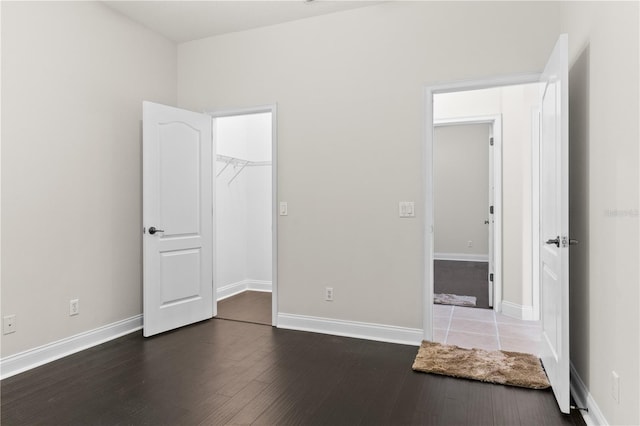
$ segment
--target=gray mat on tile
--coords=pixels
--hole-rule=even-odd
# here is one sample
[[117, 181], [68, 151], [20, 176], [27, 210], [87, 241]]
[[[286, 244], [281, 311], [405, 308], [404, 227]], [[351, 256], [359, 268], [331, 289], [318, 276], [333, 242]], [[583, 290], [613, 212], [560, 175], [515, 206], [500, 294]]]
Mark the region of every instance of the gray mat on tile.
[[448, 305], [452, 305], [470, 307], [476, 307], [476, 297], [472, 296], [465, 296], [453, 294], [439, 293], [434, 295], [434, 303]]

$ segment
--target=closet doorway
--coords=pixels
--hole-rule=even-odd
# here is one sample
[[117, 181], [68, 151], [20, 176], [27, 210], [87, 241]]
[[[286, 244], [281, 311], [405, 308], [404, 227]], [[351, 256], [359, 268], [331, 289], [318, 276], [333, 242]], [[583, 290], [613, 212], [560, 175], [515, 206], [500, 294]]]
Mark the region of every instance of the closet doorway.
[[275, 106], [236, 111], [229, 111], [210, 113], [214, 118], [213, 132], [215, 152], [215, 276], [216, 317], [220, 319], [248, 322], [275, 326], [277, 308], [276, 303], [276, 216], [274, 212], [276, 186], [275, 147]]

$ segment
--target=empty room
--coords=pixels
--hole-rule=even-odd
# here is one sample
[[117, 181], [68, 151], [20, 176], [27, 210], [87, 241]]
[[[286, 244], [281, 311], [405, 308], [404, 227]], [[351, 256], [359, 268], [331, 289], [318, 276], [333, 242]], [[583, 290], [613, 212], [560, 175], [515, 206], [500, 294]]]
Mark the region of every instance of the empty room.
[[[496, 424], [640, 424], [640, 148], [640, 4], [636, 1], [616, 2], [352, 1], [1, 1], [1, 334], [1, 424]], [[418, 366], [454, 349], [466, 354], [506, 357], [515, 352], [532, 358], [547, 385], [539, 386], [454, 373], [452, 359], [443, 363], [445, 372]], [[462, 136], [444, 133], [479, 125], [480, 142], [456, 148]], [[456, 277], [461, 270], [476, 281], [462, 284]]]

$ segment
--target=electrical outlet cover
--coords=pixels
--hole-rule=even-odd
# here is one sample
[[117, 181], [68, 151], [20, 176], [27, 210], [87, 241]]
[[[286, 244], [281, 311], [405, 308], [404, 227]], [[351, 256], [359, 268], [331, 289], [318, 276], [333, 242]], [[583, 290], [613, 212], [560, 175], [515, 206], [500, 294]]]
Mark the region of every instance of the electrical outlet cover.
[[3, 334], [10, 334], [15, 332], [16, 330], [16, 316], [14, 315], [10, 315], [3, 317]]
[[74, 316], [79, 314], [79, 299], [72, 299], [74, 300], [70, 300], [69, 310], [69, 314], [70, 316]]

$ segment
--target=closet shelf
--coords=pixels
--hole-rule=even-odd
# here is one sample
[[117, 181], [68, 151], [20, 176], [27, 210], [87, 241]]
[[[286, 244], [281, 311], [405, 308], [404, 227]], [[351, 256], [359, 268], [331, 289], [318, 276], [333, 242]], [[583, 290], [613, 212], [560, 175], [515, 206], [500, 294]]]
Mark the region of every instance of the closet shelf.
[[234, 175], [228, 182], [229, 185], [246, 167], [259, 166], [265, 166], [273, 164], [271, 161], [251, 161], [242, 159], [235, 157], [221, 155], [217, 155], [217, 161], [224, 162], [226, 163], [220, 171], [216, 175], [217, 178], [224, 172], [229, 165], [233, 165], [235, 169], [240, 165], [240, 169], [236, 171]]

